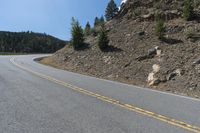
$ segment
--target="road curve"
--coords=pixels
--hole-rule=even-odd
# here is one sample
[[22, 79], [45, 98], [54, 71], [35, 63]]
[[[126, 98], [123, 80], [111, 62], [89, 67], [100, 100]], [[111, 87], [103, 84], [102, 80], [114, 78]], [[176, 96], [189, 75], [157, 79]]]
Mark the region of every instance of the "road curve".
[[200, 133], [200, 100], [151, 90], [111, 81], [103, 80], [57, 69], [42, 65], [33, 61], [32, 59], [47, 55], [26, 55], [21, 56], [0, 56], [0, 133], [67, 133], [65, 132], [73, 133], [131, 133], [188, 133], [193, 132]]

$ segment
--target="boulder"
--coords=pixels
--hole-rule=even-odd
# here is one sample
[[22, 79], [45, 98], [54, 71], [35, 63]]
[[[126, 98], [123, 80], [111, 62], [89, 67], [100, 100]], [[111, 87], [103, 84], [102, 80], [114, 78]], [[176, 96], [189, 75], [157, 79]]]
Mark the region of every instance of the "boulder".
[[156, 48], [151, 48], [153, 49], [149, 49], [148, 52], [148, 56], [155, 56], [156, 54], [156, 50], [157, 52]]
[[151, 72], [153, 73], [149, 73], [148, 78], [148, 79], [149, 86], [154, 86], [158, 85], [161, 81], [159, 79], [155, 77], [155, 73]]
[[156, 72], [157, 74], [160, 70], [160, 66], [156, 64], [155, 64], [152, 66], [153, 70], [151, 73], [149, 73], [147, 80], [147, 81], [150, 87], [151, 86], [156, 86], [162, 81], [160, 79], [156, 77]]
[[182, 76], [183, 74], [183, 70], [180, 69], [176, 69], [176, 70], [168, 75], [167, 78], [168, 81], [173, 79], [177, 76]]
[[157, 46], [153, 48], [148, 50], [148, 56], [152, 56], [153, 54], [153, 56], [161, 54], [161, 49]]
[[149, 73], [147, 81], [150, 83], [151, 82], [154, 80], [154, 75], [156, 75], [152, 72], [153, 73]]
[[158, 57], [161, 57], [162, 53], [162, 50], [157, 50], [156, 52]]

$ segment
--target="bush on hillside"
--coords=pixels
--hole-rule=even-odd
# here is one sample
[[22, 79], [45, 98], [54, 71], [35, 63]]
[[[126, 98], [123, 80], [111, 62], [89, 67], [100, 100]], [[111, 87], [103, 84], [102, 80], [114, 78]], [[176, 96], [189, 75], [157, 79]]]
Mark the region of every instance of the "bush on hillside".
[[183, 13], [184, 19], [188, 21], [192, 19], [193, 19], [194, 16], [193, 11], [193, 0], [184, 0], [184, 6]]
[[187, 39], [189, 39], [193, 37], [197, 34], [194, 28], [189, 28], [185, 30], [185, 34]]
[[165, 27], [164, 22], [164, 20], [162, 19], [160, 14], [156, 15], [156, 29], [155, 27], [156, 34], [158, 37], [158, 38], [162, 40], [164, 36]]

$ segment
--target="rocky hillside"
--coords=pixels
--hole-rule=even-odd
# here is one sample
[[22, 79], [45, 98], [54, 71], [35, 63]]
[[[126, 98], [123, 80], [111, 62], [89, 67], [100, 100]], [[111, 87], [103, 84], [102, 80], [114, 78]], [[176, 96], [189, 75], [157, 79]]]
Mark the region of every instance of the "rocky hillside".
[[[71, 46], [67, 46], [54, 54], [52, 57], [46, 58], [41, 61], [43, 63], [64, 69], [94, 76], [128, 83], [144, 87], [177, 93], [184, 95], [188, 95], [196, 97], [200, 97], [200, 25], [198, 21], [199, 15], [198, 3], [195, 3], [195, 16], [193, 21], [185, 21], [183, 18], [183, 0], [129, 0], [124, 4], [123, 4], [117, 16], [112, 20], [106, 23], [107, 30], [109, 35], [110, 43], [109, 42], [110, 47], [108, 51], [102, 52], [98, 48], [97, 43], [98, 39], [94, 36], [90, 36], [85, 39], [88, 45], [84, 50], [78, 51], [74, 51]], [[165, 36], [163, 40], [159, 40], [155, 33], [155, 27], [156, 23], [154, 19], [157, 12], [159, 12], [165, 20]]]

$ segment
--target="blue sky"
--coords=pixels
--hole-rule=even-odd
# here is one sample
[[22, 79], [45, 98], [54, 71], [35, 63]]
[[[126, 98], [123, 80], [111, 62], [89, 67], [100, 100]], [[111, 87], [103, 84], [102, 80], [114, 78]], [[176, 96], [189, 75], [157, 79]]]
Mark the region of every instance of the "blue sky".
[[[98, 16], [104, 15], [105, 9], [107, 4], [110, 0], [0, 0], [0, 31], [13, 31], [17, 32], [24, 31], [31, 31], [45, 33], [52, 35], [61, 39], [68, 40], [70, 39], [70, 27], [71, 19], [73, 16], [80, 21], [80, 23], [84, 26], [88, 20], [92, 24], [95, 17]], [[122, 0], [114, 0], [118, 5]]]

